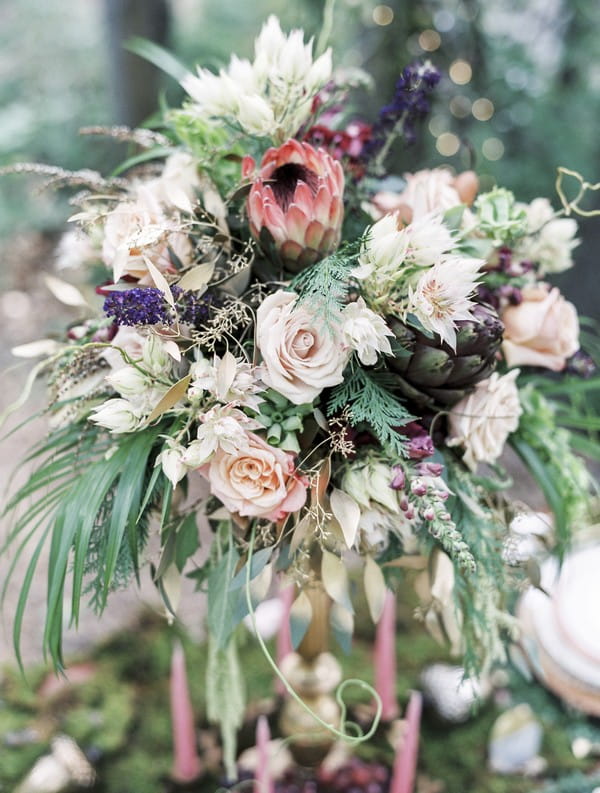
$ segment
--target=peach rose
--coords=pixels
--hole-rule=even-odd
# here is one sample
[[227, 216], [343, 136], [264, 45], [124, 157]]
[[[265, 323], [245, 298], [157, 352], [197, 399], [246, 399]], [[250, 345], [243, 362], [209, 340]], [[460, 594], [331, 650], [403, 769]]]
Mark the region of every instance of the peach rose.
[[446, 167], [429, 170], [422, 170], [413, 174], [405, 173], [406, 189], [400, 194], [387, 191], [382, 191], [374, 196], [373, 203], [378, 213], [383, 214], [397, 211], [404, 222], [409, 224], [414, 219], [433, 212], [445, 211], [461, 204], [472, 205], [478, 190], [478, 177], [471, 171], [466, 171], [455, 177]]
[[302, 305], [294, 307], [298, 294], [281, 290], [265, 298], [257, 312], [257, 345], [263, 357], [263, 381], [295, 404], [310, 403], [325, 388], [341, 383], [349, 354], [339, 339], [325, 327], [324, 322]]
[[198, 469], [208, 479], [212, 494], [221, 500], [227, 509], [242, 516], [263, 517], [272, 520], [280, 520], [290, 513], [298, 510], [305, 504], [307, 481], [296, 473], [293, 455], [271, 446], [254, 433], [247, 432], [248, 445], [229, 453], [219, 449], [210, 462]]
[[507, 307], [503, 312], [501, 318], [505, 326], [504, 339], [502, 349], [508, 367], [524, 365], [539, 366], [557, 371], [564, 369], [567, 359], [579, 350], [579, 326], [576, 308], [562, 296], [558, 288], [551, 288], [546, 283], [523, 288], [522, 294], [523, 300], [519, 305]]

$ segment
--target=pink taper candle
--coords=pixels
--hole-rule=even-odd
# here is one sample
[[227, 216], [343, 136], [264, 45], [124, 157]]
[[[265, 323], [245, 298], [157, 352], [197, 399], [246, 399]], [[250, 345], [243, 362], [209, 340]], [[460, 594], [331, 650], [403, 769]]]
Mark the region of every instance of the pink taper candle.
[[174, 780], [181, 783], [193, 782], [201, 775], [201, 765], [196, 746], [196, 734], [192, 707], [187, 678], [184, 653], [181, 645], [178, 641], [173, 648], [171, 667], [170, 693], [172, 725], [174, 749], [174, 762], [172, 775]]
[[389, 793], [414, 793], [414, 789], [418, 754], [420, 721], [421, 721], [422, 697], [419, 692], [413, 691], [410, 697], [405, 716], [406, 726], [404, 737], [397, 749], [394, 763], [393, 772]]
[[[281, 669], [281, 663], [286, 656], [293, 651], [290, 626], [290, 611], [294, 599], [295, 589], [292, 584], [284, 589], [280, 590], [279, 597], [283, 606], [281, 624], [277, 636], [276, 650], [277, 664]], [[285, 688], [280, 678], [276, 675], [275, 684], [276, 694], [285, 695]]]
[[274, 793], [275, 789], [270, 770], [269, 761], [269, 750], [268, 746], [270, 739], [270, 732], [267, 719], [263, 714], [258, 719], [256, 731], [257, 765], [255, 779], [254, 793]]
[[396, 695], [396, 649], [395, 638], [396, 606], [395, 595], [387, 590], [381, 617], [377, 625], [374, 654], [375, 680], [375, 688], [380, 697], [382, 705], [381, 719], [385, 722], [389, 722], [398, 716], [399, 710]]

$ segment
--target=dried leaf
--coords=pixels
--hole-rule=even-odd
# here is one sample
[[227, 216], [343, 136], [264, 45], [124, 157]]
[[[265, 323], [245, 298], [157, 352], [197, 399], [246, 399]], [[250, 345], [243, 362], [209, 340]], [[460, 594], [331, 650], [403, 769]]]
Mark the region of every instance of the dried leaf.
[[171, 564], [159, 580], [159, 589], [165, 606], [167, 619], [170, 624], [174, 620], [181, 599], [182, 585], [182, 575], [175, 564]]
[[311, 602], [303, 590], [302, 590], [292, 604], [289, 615], [291, 639], [293, 648], [296, 649], [304, 637], [312, 620], [313, 614], [313, 610]]
[[88, 302], [77, 287], [51, 275], [46, 275], [44, 280], [46, 285], [52, 294], [61, 302], [66, 305], [74, 307], [89, 307]]
[[182, 276], [177, 285], [184, 290], [195, 291], [204, 291], [207, 285], [212, 278], [215, 268], [215, 262], [211, 261], [199, 265], [191, 269]]
[[162, 273], [158, 269], [151, 261], [148, 257], [144, 256], [144, 261], [151, 277], [156, 287], [160, 290], [171, 307], [175, 307], [175, 301], [169, 285]]
[[235, 358], [231, 352], [226, 351], [218, 367], [216, 375], [216, 392], [218, 399], [224, 400], [234, 381], [237, 369], [237, 363]]
[[148, 418], [148, 422], [152, 422], [161, 416], [165, 412], [175, 406], [186, 393], [192, 376], [188, 374], [172, 386], [164, 395], [153, 410]]
[[312, 506], [321, 505], [323, 504], [325, 494], [331, 475], [331, 461], [328, 456], [323, 462], [319, 470], [316, 483], [311, 489], [311, 500]]
[[25, 344], [17, 346], [11, 349], [11, 353], [16, 357], [28, 358], [32, 358], [40, 356], [49, 356], [58, 351], [62, 345], [56, 341], [51, 339], [41, 339]]
[[353, 614], [340, 604], [334, 603], [331, 609], [330, 620], [332, 630], [337, 641], [345, 654], [349, 654], [351, 649], [351, 642], [354, 630], [354, 619]]
[[298, 549], [307, 535], [312, 524], [311, 516], [307, 514], [295, 526], [290, 544], [290, 553], [294, 554]]
[[386, 588], [383, 574], [379, 566], [372, 557], [367, 556], [364, 571], [364, 586], [367, 603], [371, 617], [374, 623], [378, 623], [383, 611], [387, 589]]
[[264, 601], [272, 581], [273, 571], [273, 567], [272, 563], [268, 563], [250, 583], [250, 592], [253, 603], [260, 603]]
[[175, 360], [179, 363], [181, 360], [181, 352], [179, 347], [175, 341], [168, 340], [163, 342], [163, 347], [166, 352]]
[[335, 601], [352, 613], [353, 611], [349, 593], [349, 586], [347, 570], [341, 558], [327, 550], [323, 550], [322, 567], [321, 572], [323, 585], [328, 595]]
[[356, 501], [344, 491], [334, 488], [330, 496], [331, 509], [341, 528], [347, 547], [351, 548], [354, 543], [359, 526], [361, 514], [360, 507]]

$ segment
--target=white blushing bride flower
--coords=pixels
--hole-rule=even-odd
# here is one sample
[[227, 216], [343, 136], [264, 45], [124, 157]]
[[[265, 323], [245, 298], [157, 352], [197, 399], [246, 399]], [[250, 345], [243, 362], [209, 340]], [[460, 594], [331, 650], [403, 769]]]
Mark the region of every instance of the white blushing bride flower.
[[255, 42], [255, 58], [253, 62], [233, 56], [227, 68], [215, 74], [204, 68], [197, 68], [197, 75], [187, 74], [180, 83], [194, 102], [190, 109], [205, 118], [229, 118], [237, 122], [248, 133], [259, 136], [268, 136], [280, 143], [293, 135], [310, 116], [313, 98], [331, 77], [332, 67], [331, 50], [327, 51], [317, 58], [313, 59], [313, 39], [305, 44], [302, 30], [293, 30], [289, 35], [283, 34], [278, 18], [270, 16]]
[[350, 348], [356, 351], [359, 359], [364, 365], [374, 365], [377, 361], [377, 356], [379, 352], [391, 354], [392, 350], [388, 336], [394, 336], [393, 332], [380, 316], [367, 307], [363, 298], [359, 297], [356, 301], [349, 303], [342, 312], [342, 332], [345, 344]]
[[471, 310], [475, 304], [470, 298], [476, 286], [479, 271], [484, 261], [471, 258], [449, 257], [424, 272], [419, 279], [415, 287], [409, 286], [408, 310], [414, 313], [425, 329], [437, 333], [451, 348], [456, 349], [456, 323], [461, 320], [473, 320]]

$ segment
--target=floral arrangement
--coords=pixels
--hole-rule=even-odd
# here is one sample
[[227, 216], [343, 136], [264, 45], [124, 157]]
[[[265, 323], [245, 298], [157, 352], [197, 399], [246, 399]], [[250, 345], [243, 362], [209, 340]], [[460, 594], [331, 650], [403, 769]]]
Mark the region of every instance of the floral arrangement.
[[[169, 612], [176, 613], [179, 581], [186, 574], [208, 593], [211, 691], [216, 716], [234, 722], [242, 704], [235, 627], [264, 599], [275, 577], [296, 585], [291, 615], [293, 643], [300, 642], [312, 617], [306, 589], [318, 576], [332, 601], [331, 628], [344, 647], [353, 635], [354, 601], [364, 595], [374, 622], [380, 618], [386, 592], [400, 576], [415, 576], [421, 605], [417, 615], [431, 631], [463, 655], [468, 672], [502, 660], [516, 624], [507, 609], [509, 596], [532, 568], [510, 553], [510, 521], [520, 509], [504, 492], [511, 483], [500, 458], [509, 444], [537, 480], [553, 512], [555, 550], [564, 551], [572, 528], [586, 522], [592, 482], [577, 452], [599, 453], [585, 430], [599, 427], [577, 401], [597, 386], [590, 357], [581, 350], [578, 311], [545, 279], [572, 266], [579, 202], [566, 200], [559, 176], [560, 212], [544, 197], [525, 205], [501, 187], [480, 193], [476, 174], [437, 168], [391, 177], [386, 164], [397, 140], [413, 141], [440, 76], [429, 62], [404, 68], [392, 99], [372, 124], [347, 114], [349, 91], [370, 81], [365, 74], [333, 71], [330, 49], [315, 55], [299, 29], [286, 35], [272, 16], [256, 40], [254, 61], [234, 57], [217, 75], [203, 68], [192, 74], [167, 61], [188, 94], [182, 108], [166, 110], [159, 130], [97, 129], [136, 146], [136, 153], [112, 176], [51, 171], [52, 182], [79, 185], [71, 230], [59, 245], [60, 264], [94, 274], [96, 291], [51, 278], [52, 291], [85, 313], [61, 338], [23, 346], [17, 353], [44, 355], [34, 372], [48, 377], [50, 432], [29, 455], [38, 468], [7, 505], [15, 520], [7, 542], [23, 552], [39, 535], [25, 579], [14, 631], [18, 649], [22, 615], [43, 543], [51, 543], [44, 647], [60, 667], [65, 583], [71, 577], [71, 618], [76, 624], [84, 595], [101, 611], [111, 590], [136, 580], [147, 562]], [[199, 515], [209, 520], [202, 535], [204, 562], [197, 562]]]

